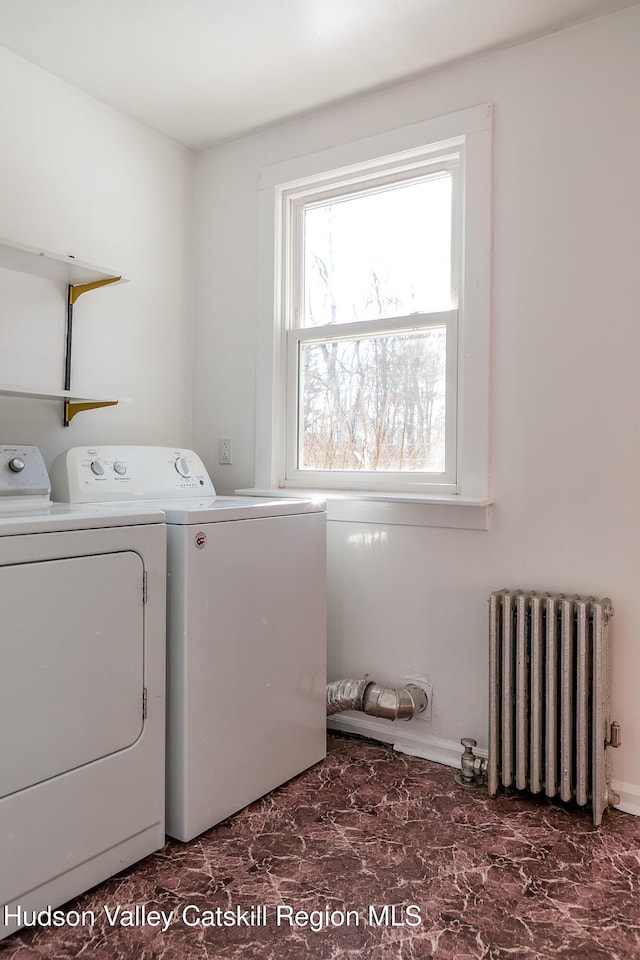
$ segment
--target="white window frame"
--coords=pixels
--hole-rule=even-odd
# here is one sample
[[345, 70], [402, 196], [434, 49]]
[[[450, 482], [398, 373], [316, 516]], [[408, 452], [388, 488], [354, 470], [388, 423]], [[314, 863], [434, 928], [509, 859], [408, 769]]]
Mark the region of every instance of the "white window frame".
[[[342, 176], [333, 173], [320, 177], [317, 183], [279, 187], [282, 206], [282, 228], [280, 265], [282, 272], [282, 320], [286, 341], [286, 371], [283, 387], [286, 399], [284, 486], [294, 487], [345, 490], [373, 490], [457, 493], [456, 463], [457, 350], [458, 309], [403, 316], [311, 327], [298, 326], [304, 316], [303, 225], [304, 211], [313, 204], [364, 194], [389, 187], [412, 183], [445, 173], [452, 177], [451, 302], [457, 302], [459, 285], [459, 254], [461, 230], [461, 187], [460, 182], [461, 146], [449, 143], [443, 151], [428, 146], [424, 151], [409, 151], [406, 157], [396, 157], [359, 167]], [[300, 397], [299, 349], [302, 344], [423, 330], [444, 324], [446, 328], [446, 435], [445, 469], [440, 473], [298, 469], [298, 458], [302, 440]]]
[[[352, 489], [348, 496], [365, 499], [408, 500], [413, 503], [443, 501], [468, 505], [489, 503], [489, 393], [491, 273], [491, 174], [492, 105], [482, 105], [264, 168], [260, 173], [259, 286], [259, 309], [256, 414], [256, 489], [299, 492], [304, 489], [330, 489], [322, 477], [312, 478], [305, 469], [303, 478], [287, 479], [287, 440], [285, 424], [292, 400], [285, 383], [292, 376], [291, 355], [301, 331], [289, 336], [286, 327], [287, 298], [293, 295], [283, 267], [289, 252], [282, 244], [285, 228], [286, 197], [349, 187], [349, 182], [379, 181], [388, 173], [428, 162], [429, 155], [437, 163], [450, 152], [460, 155], [460, 279], [455, 342], [456, 350], [456, 482], [445, 484], [414, 483], [406, 478], [385, 477], [377, 495], [363, 483], [360, 491]], [[340, 483], [333, 482], [331, 489], [339, 489]], [[306, 328], [313, 336], [319, 329]], [[354, 488], [351, 477], [346, 486]]]

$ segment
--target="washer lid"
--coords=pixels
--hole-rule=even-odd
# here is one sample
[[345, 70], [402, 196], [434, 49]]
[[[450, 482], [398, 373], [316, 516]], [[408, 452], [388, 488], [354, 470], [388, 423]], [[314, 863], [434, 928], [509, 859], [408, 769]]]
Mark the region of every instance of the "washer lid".
[[322, 512], [326, 510], [326, 503], [321, 500], [314, 500], [233, 496], [235, 497], [220, 497], [185, 500], [154, 501], [164, 513], [167, 524], [201, 524], [222, 521], [231, 521]]

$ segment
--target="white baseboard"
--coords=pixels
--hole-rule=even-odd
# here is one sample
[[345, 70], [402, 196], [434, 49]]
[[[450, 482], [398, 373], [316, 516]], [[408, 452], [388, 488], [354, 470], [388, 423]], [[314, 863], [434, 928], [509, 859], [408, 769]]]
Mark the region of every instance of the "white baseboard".
[[615, 809], [640, 817], [640, 787], [619, 781], [611, 780], [611, 789], [620, 796], [620, 801], [615, 804]]
[[[425, 733], [412, 721], [405, 726], [404, 721], [387, 721], [348, 711], [327, 719], [327, 727], [331, 730], [354, 734], [394, 745], [393, 749], [401, 753], [419, 757], [459, 769], [462, 750], [460, 743], [440, 739]], [[635, 785], [613, 780], [610, 788], [620, 796], [620, 801], [615, 805], [615, 809], [640, 817], [640, 787]], [[477, 747], [474, 752], [480, 757], [486, 757], [488, 752]]]
[[[455, 768], [459, 768], [463, 749], [459, 742], [443, 740], [423, 732], [420, 727], [425, 725], [418, 721], [406, 723], [402, 721], [387, 721], [348, 711], [328, 718], [327, 723], [328, 728], [341, 732], [350, 733], [392, 744], [396, 751], [436, 762]], [[477, 748], [475, 752], [478, 757], [486, 757], [486, 751]]]

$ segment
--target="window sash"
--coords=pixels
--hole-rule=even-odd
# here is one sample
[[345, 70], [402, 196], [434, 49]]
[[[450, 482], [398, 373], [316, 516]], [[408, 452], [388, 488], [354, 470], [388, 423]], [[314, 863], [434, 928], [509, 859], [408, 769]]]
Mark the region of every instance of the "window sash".
[[[287, 383], [286, 408], [286, 484], [293, 486], [345, 489], [421, 490], [428, 486], [442, 493], [452, 493], [457, 491], [457, 447], [456, 436], [457, 408], [458, 328], [459, 314], [456, 310], [384, 319], [292, 329], [286, 333], [286, 375]], [[327, 343], [343, 340], [357, 340], [379, 336], [425, 331], [444, 325], [446, 332], [445, 392], [445, 469], [441, 472], [411, 471], [324, 470], [300, 469], [298, 465], [304, 427], [301, 405], [300, 353], [302, 344]]]
[[371, 173], [311, 187], [287, 191], [283, 195], [283, 244], [285, 276], [283, 282], [285, 323], [287, 329], [305, 326], [304, 249], [304, 215], [308, 208], [350, 198], [357, 198], [367, 194], [438, 177], [448, 173], [452, 179], [451, 264], [451, 305], [457, 305], [459, 292], [459, 251], [461, 240], [462, 203], [461, 198], [461, 181], [462, 147], [453, 152], [449, 149], [431, 154], [404, 166], [396, 167], [382, 175]]
[[[283, 192], [283, 298], [285, 348], [286, 352], [285, 379], [284, 479], [285, 485], [342, 489], [430, 490], [437, 493], [457, 493], [457, 407], [458, 371], [457, 348], [459, 316], [457, 310], [415, 314], [408, 317], [394, 317], [305, 327], [304, 257], [303, 252], [305, 210], [313, 206], [447, 175], [452, 177], [451, 245], [451, 304], [456, 306], [459, 292], [459, 253], [462, 211], [461, 184], [462, 146], [456, 145], [408, 159], [406, 163], [384, 169], [299, 187]], [[446, 328], [445, 445], [445, 469], [441, 472], [411, 471], [322, 470], [300, 469], [298, 463], [304, 432], [299, 361], [301, 344], [327, 342], [343, 339], [355, 340], [380, 334], [405, 333], [444, 324]]]

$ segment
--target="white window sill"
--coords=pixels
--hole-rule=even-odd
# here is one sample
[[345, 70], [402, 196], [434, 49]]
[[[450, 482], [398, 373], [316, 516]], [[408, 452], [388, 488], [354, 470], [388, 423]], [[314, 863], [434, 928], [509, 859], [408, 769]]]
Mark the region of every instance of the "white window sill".
[[296, 488], [278, 488], [274, 489], [252, 488], [235, 490], [237, 495], [307, 499], [324, 499], [327, 503], [327, 516], [329, 521], [390, 524], [484, 530], [489, 530], [494, 498], [475, 499], [453, 495], [423, 496], [413, 494], [315, 490]]

